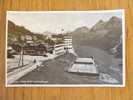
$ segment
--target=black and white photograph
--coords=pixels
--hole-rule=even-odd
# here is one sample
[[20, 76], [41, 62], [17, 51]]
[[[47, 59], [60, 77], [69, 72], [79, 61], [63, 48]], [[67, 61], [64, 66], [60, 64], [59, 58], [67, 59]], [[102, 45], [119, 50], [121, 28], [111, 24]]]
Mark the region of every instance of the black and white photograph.
[[57, 87], [98, 87], [121, 87], [125, 86], [125, 25], [124, 10], [120, 9], [121, 10], [108, 10], [86, 11], [7, 11], [6, 20], [6, 86], [9, 87]]

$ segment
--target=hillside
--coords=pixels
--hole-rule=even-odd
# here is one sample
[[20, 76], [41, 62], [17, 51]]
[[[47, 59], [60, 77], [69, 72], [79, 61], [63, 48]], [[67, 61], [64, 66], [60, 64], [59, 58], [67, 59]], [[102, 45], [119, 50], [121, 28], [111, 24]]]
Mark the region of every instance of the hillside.
[[8, 44], [10, 45], [16, 43], [20, 45], [22, 45], [22, 42], [27, 42], [24, 40], [22, 40], [22, 37], [26, 38], [27, 34], [29, 38], [29, 36], [30, 36], [33, 42], [36, 43], [53, 43], [52, 40], [48, 39], [47, 36], [47, 35], [36, 33], [32, 32], [24, 27], [25, 26], [19, 26], [15, 24], [11, 21], [9, 19], [8, 24]]
[[122, 33], [122, 23], [120, 18], [116, 17], [113, 17], [111, 18], [107, 21], [100, 20], [100, 21], [96, 23], [93, 27], [89, 29], [86, 27], [82, 27], [78, 28], [74, 31], [72, 32], [73, 40], [73, 44], [86, 45], [91, 46], [105, 50], [107, 50], [107, 51], [114, 47], [115, 47], [115, 46], [118, 42], [120, 38], [120, 36]]

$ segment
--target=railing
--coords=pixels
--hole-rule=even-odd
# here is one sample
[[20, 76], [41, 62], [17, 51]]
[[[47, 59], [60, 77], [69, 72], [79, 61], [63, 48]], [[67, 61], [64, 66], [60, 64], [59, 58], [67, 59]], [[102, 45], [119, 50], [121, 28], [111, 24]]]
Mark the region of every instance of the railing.
[[35, 64], [33, 63], [32, 63], [24, 67], [22, 67], [11, 72], [7, 73], [7, 84], [10, 84], [14, 82], [23, 76], [35, 69], [36, 69], [37, 65], [40, 65], [40, 62], [36, 63]]

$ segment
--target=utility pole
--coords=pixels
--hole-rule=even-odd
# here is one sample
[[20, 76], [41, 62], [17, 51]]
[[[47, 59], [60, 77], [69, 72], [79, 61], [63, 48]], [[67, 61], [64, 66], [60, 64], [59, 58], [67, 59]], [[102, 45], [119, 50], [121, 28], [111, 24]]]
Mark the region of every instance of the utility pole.
[[20, 58], [18, 63], [18, 67], [21, 67], [19, 66], [23, 67], [24, 65], [24, 48], [25, 42], [24, 44], [25, 38], [26, 37], [22, 36], [20, 37], [21, 41], [21, 45], [20, 43], [21, 47], [20, 54]]
[[22, 68], [24, 65], [24, 47], [22, 45]]

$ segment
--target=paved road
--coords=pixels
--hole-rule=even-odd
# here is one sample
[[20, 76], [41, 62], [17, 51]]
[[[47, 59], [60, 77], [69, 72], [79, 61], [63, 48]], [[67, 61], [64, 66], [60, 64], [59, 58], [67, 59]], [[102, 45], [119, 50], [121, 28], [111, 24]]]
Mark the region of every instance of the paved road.
[[92, 77], [80, 75], [69, 73], [65, 70], [69, 67], [69, 64], [76, 59], [75, 58], [72, 54], [66, 54], [62, 56], [61, 56], [58, 58], [52, 60], [46, 61], [48, 62], [43, 62], [43, 65], [40, 67], [31, 72], [20, 79], [18, 81], [20, 85], [21, 82], [21, 84], [26, 82], [26, 81], [31, 84], [31, 83], [34, 84], [34, 83], [37, 84], [43, 84], [41, 83], [46, 84], [89, 84], [93, 83], [91, 84], [102, 83], [98, 80], [100, 79], [97, 79], [91, 76]]
[[[89, 47], [83, 46], [79, 46], [81, 47], [76, 47], [76, 53], [81, 57], [83, 57], [94, 56], [95, 60], [98, 65], [98, 69], [100, 73], [100, 77], [104, 75], [106, 78], [105, 79], [97, 78], [98, 79], [93, 78], [90, 76], [86, 75], [86, 76], [74, 74], [66, 72], [66, 70], [69, 66], [69, 64], [75, 60], [75, 57], [71, 54], [66, 54], [55, 59], [47, 61], [48, 62], [43, 62], [42, 67], [40, 67], [34, 70], [23, 77], [16, 82], [20, 84], [28, 82], [26, 83], [29, 84], [33, 83], [31, 84], [99, 84], [108, 83], [107, 80], [111, 78], [108, 77], [109, 74], [110, 76], [110, 77], [117, 80], [119, 85], [120, 84], [122, 83], [122, 72], [121, 65], [119, 68], [119, 65], [120, 61], [116, 58], [115, 58], [111, 55], [110, 55], [106, 52], [96, 48]], [[109, 84], [111, 84], [110, 82]]]

